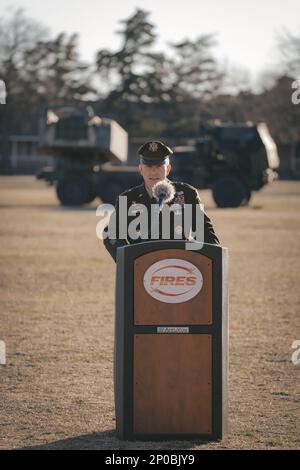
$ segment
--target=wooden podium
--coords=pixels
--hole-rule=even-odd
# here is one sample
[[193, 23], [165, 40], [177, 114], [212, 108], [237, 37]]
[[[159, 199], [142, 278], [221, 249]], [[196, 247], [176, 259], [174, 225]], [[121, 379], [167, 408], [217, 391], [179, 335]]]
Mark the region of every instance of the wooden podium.
[[203, 244], [199, 250], [187, 250], [185, 241], [157, 241], [145, 242], [118, 248], [117, 261], [114, 376], [116, 424], [118, 438], [129, 440], [180, 439], [202, 438], [214, 440], [223, 438], [227, 431], [228, 322], [228, 254], [227, 249], [217, 245]]

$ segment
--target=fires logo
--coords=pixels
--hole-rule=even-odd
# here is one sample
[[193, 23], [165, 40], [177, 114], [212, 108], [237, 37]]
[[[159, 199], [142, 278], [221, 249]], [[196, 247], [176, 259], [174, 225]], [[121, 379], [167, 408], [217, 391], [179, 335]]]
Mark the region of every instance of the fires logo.
[[167, 259], [155, 263], [149, 267], [144, 276], [144, 286], [149, 295], [160, 301], [168, 303], [178, 303], [187, 301], [196, 296], [202, 288], [203, 282], [203, 278], [201, 273], [195, 265], [187, 261], [178, 259]]

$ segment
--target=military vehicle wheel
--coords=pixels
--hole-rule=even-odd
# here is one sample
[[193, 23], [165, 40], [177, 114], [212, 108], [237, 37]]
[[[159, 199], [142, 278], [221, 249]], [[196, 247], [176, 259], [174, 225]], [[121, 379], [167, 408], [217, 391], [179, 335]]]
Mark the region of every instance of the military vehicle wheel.
[[111, 204], [115, 204], [117, 196], [125, 190], [124, 183], [121, 182], [118, 178], [114, 177], [113, 178], [101, 179], [99, 179], [99, 180], [96, 187], [97, 196], [101, 198], [102, 202]]
[[57, 182], [56, 190], [57, 196], [63, 206], [79, 206], [91, 201], [91, 192], [90, 181], [86, 178], [82, 176], [66, 176]]
[[90, 181], [89, 190], [89, 195], [87, 201], [86, 199], [86, 203], [91, 203], [95, 198], [97, 194], [96, 195], [96, 191], [94, 185], [94, 183], [93, 185]]
[[251, 198], [251, 191], [248, 186], [245, 186], [246, 193], [246, 197], [244, 203], [243, 201], [243, 205], [247, 206], [248, 205]]
[[215, 202], [217, 206], [221, 208], [232, 207], [238, 207], [245, 204], [249, 201], [251, 193], [245, 184], [235, 176], [224, 176], [215, 182], [212, 189], [213, 193], [213, 197]]

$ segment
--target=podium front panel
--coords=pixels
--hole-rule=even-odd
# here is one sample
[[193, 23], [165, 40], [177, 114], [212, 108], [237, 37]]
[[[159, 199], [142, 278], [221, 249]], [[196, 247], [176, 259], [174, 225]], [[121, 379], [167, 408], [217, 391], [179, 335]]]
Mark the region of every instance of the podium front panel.
[[[212, 260], [197, 252], [193, 253], [192, 261], [190, 252], [176, 249], [168, 249], [151, 252], [139, 258], [134, 261], [134, 323], [137, 325], [156, 325], [163, 324], [176, 325], [183, 324], [208, 325], [212, 323]], [[173, 260], [185, 260], [192, 263], [201, 273], [203, 277], [203, 284], [199, 293], [189, 300], [181, 303], [168, 303], [158, 300], [150, 295], [145, 289], [144, 284], [144, 278], [147, 268], [157, 262], [168, 259]], [[166, 281], [168, 281], [166, 276], [161, 276], [157, 288], [160, 288], [160, 293], [164, 289]], [[180, 279], [184, 280], [184, 277], [176, 276]], [[174, 282], [177, 278], [169, 280]]]
[[212, 431], [212, 340], [211, 335], [194, 335], [174, 334], [170, 335], [150, 334], [139, 335], [137, 333], [134, 337], [134, 419], [133, 425], [134, 433], [138, 434], [157, 433], [193, 434], [200, 433], [208, 436]]

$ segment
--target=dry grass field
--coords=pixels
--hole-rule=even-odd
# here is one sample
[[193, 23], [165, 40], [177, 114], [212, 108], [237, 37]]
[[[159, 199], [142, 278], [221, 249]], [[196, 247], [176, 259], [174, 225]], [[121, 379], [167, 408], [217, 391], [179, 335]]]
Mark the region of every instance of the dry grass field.
[[96, 202], [83, 209], [67, 209], [59, 206], [53, 189], [29, 176], [0, 177], [0, 339], [6, 342], [7, 364], [0, 366], [0, 449], [28, 448], [41, 449], [245, 449], [281, 449], [300, 448], [300, 404], [299, 389], [300, 367], [291, 363], [293, 341], [300, 338], [300, 265], [300, 182], [279, 181], [253, 195], [249, 207], [234, 209], [215, 209], [209, 191], [200, 191], [207, 212], [212, 219], [222, 244], [230, 249], [230, 322], [229, 437], [220, 442], [206, 443], [200, 441], [120, 442], [115, 434], [113, 387], [114, 287], [115, 265], [96, 236]]

